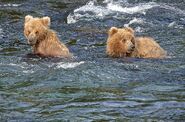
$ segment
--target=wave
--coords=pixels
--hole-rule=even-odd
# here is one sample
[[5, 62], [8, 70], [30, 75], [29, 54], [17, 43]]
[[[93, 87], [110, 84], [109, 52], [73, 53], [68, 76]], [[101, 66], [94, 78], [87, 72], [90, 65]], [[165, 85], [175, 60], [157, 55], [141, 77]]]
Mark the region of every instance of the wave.
[[69, 69], [74, 68], [80, 65], [86, 63], [83, 61], [79, 62], [68, 63], [64, 62], [66, 63], [63, 62], [57, 63], [56, 68], [59, 69], [57, 68]]
[[129, 14], [140, 13], [144, 13], [145, 15], [145, 10], [151, 9], [152, 8], [158, 6], [156, 3], [152, 2], [144, 4], [139, 4], [138, 6], [128, 7], [124, 7], [118, 4], [115, 4], [111, 2], [112, 3], [108, 3], [107, 5], [107, 9], [110, 10], [114, 11], [121, 12]]
[[133, 19], [128, 22], [130, 23], [123, 25], [127, 27], [132, 24], [135, 23], [143, 24], [145, 21], [141, 18], [135, 18], [137, 17], [133, 18]]
[[151, 8], [159, 6], [159, 5], [154, 2], [144, 3], [137, 4], [136, 6], [128, 3], [126, 0], [122, 1], [106, 0], [105, 0], [101, 3], [99, 3], [95, 0], [88, 2], [87, 4], [79, 8], [75, 9], [73, 13], [69, 14], [67, 18], [67, 23], [69, 24], [78, 22], [80, 20], [85, 20], [89, 21], [97, 18], [100, 19], [102, 19], [106, 17], [107, 16], [111, 16], [117, 18], [121, 15], [119, 14], [133, 14], [138, 13], [145, 14], [146, 10], [151, 9]]
[[180, 9], [179, 8], [170, 6], [166, 4], [161, 4], [160, 7], [168, 10], [173, 11], [179, 14], [185, 15], [185, 11]]
[[0, 6], [1, 7], [18, 7], [22, 4], [3, 4], [1, 5]]
[[[42, 70], [43, 68], [38, 65], [31, 64], [25, 63], [27, 62], [23, 62], [18, 64], [14, 63], [10, 63], [4, 64], [6, 63], [0, 63], [0, 67], [8, 67], [12, 70], [14, 69], [25, 74], [30, 74], [34, 73], [38, 70]], [[60, 68], [65, 69], [70, 69], [75, 68], [86, 62], [82, 61], [79, 61], [81, 62], [66, 62], [52, 63], [52, 64], [50, 63], [46, 64], [48, 63], [44, 64], [44, 65], [49, 68], [60, 69]]]
[[2, 27], [1, 29], [0, 27], [0, 39], [4, 36], [3, 33], [4, 35], [3, 31]]
[[[148, 13], [148, 10], [153, 8], [158, 9], [165, 9], [169, 11], [170, 12], [174, 12], [174, 14], [178, 14], [183, 17], [179, 19], [182, 22], [178, 23], [174, 18], [174, 21], [172, 22], [166, 23], [169, 24], [168, 27], [183, 28], [183, 26], [181, 23], [185, 21], [184, 20], [183, 18], [185, 15], [185, 11], [178, 8], [174, 6], [171, 6], [165, 3], [148, 2], [144, 3], [138, 3], [136, 4], [127, 2], [127, 0], [105, 0], [101, 2], [97, 0], [91, 0], [86, 4], [76, 9], [71, 13], [68, 15], [67, 19], [67, 23], [70, 24], [75, 23], [79, 21], [84, 21], [101, 20], [108, 18], [123, 20], [126, 18], [127, 20], [129, 16], [130, 19], [131, 19], [127, 24], [126, 22], [124, 26], [128, 26], [134, 24], [134, 23], [139, 24], [148, 24], [153, 26], [154, 24], [150, 21], [145, 20], [145, 19], [143, 16], [139, 18], [138, 17], [140, 16], [136, 15], [132, 15], [135, 14], [147, 15], [146, 14], [147, 11]], [[141, 27], [138, 27], [137, 30], [138, 32], [142, 32], [143, 31]], [[132, 17], [130, 18], [130, 14]]]
[[73, 14], [69, 14], [67, 18], [67, 22], [68, 24], [73, 23], [75, 23], [82, 18], [83, 18], [87, 20], [91, 20], [91, 16], [92, 18], [96, 17], [100, 18], [105, 16], [109, 14], [109, 11], [106, 11], [104, 7], [100, 6], [96, 6], [95, 3], [95, 1], [91, 1], [89, 2], [85, 5], [77, 9], [75, 9]]

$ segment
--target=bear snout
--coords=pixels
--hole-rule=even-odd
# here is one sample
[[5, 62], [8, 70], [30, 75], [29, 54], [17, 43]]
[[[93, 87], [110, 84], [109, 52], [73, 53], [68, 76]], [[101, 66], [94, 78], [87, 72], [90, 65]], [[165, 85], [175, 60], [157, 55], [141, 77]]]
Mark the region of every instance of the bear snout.
[[131, 51], [133, 51], [135, 47], [135, 45], [131, 45], [130, 49], [131, 47]]
[[128, 48], [128, 52], [126, 53], [129, 53], [133, 51], [134, 51], [135, 47], [135, 45], [134, 44], [130, 44]]
[[32, 36], [28, 36], [28, 44], [31, 45], [31, 46], [36, 44], [36, 39]]

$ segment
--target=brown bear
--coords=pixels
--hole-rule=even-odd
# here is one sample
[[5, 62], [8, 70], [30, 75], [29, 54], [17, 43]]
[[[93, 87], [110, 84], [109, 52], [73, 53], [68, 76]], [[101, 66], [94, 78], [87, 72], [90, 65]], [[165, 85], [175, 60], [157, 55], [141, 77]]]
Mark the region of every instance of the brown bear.
[[26, 16], [25, 17], [24, 30], [24, 34], [28, 41], [28, 44], [32, 47], [34, 55], [35, 54], [40, 55], [46, 57], [63, 57], [68, 58], [66, 57], [71, 57], [72, 55], [69, 51], [67, 47], [62, 43], [60, 41], [58, 37], [57, 36], [56, 32], [55, 32], [49, 28], [50, 24], [50, 19], [49, 17], [35, 18], [31, 17], [33, 16], [28, 15]]
[[122, 57], [129, 57], [148, 58], [165, 58], [167, 54], [167, 52], [163, 49], [162, 49], [158, 43], [154, 41], [155, 40], [149, 37], [135, 37], [134, 35], [134, 31], [132, 28], [128, 27], [124, 28], [121, 28], [111, 27], [108, 32], [108, 36], [107, 43], [106, 52], [109, 56], [117, 58]]

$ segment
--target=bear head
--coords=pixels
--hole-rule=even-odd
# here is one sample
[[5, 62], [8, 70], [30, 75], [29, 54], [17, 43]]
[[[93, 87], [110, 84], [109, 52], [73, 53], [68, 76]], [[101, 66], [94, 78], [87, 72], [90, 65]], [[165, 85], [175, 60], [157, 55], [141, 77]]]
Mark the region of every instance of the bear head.
[[108, 53], [108, 55], [110, 50], [110, 55], [113, 57], [123, 57], [129, 55], [130, 55], [130, 53], [134, 50], [135, 46], [134, 30], [132, 28], [128, 27], [123, 28], [111, 27], [108, 32], [108, 43], [107, 47]]
[[50, 19], [49, 17], [35, 18], [31, 17], [33, 16], [28, 15], [26, 16], [25, 17], [24, 30], [24, 34], [28, 41], [28, 45], [29, 44], [32, 46], [39, 42], [40, 41], [44, 39], [47, 33], [47, 29], [49, 28], [50, 24]]

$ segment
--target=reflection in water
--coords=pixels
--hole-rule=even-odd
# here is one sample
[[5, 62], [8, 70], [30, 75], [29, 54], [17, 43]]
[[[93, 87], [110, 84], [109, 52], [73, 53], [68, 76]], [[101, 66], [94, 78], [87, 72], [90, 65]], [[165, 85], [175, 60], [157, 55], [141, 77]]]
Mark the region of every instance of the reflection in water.
[[[185, 121], [185, 79], [185, 34], [184, 27], [185, 23], [184, 6], [184, 2], [179, 3], [172, 0], [162, 2], [158, 0], [154, 2], [151, 0], [147, 1], [143, 0], [136, 1], [126, 0], [89, 0], [68, 1], [64, 0], [46, 0], [38, 1], [20, 0], [16, 1], [12, 0], [4, 1], [0, 1], [0, 121], [86, 121], [176, 121]], [[148, 35], [154, 37], [162, 47], [169, 52], [169, 58], [163, 60], [159, 59], [139, 59], [133, 58], [113, 59], [106, 56], [105, 52], [105, 48], [107, 36], [107, 30], [112, 26], [120, 27], [127, 26], [132, 26], [136, 31], [136, 35]], [[27, 43], [22, 32], [24, 17], [28, 14], [35, 16], [44, 16], [46, 15], [51, 17], [51, 28], [57, 31], [60, 39], [66, 44], [74, 55], [74, 59], [46, 58], [42, 58], [31, 54], [31, 48]]]

